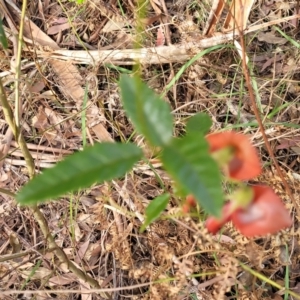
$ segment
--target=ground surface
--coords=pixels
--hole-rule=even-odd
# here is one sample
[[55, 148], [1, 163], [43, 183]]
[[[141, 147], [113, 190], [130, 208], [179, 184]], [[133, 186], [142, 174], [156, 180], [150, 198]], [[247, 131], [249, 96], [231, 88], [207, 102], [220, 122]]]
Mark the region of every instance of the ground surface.
[[[291, 211], [295, 208], [288, 195], [265, 147], [248, 95], [240, 57], [232, 42], [219, 43], [224, 45], [202, 57], [190, 66], [185, 65], [193, 56], [202, 51], [199, 47], [212, 5], [209, 1], [186, 0], [172, 1], [151, 0], [141, 21], [146, 26], [141, 38], [136, 32], [138, 10], [136, 1], [90, 0], [80, 7], [75, 2], [47, 0], [33, 0], [27, 5], [26, 14], [30, 21], [25, 22], [23, 51], [19, 87], [22, 104], [22, 130], [38, 171], [51, 166], [64, 157], [82, 148], [85, 137], [82, 128], [82, 109], [87, 89], [86, 129], [87, 143], [106, 141], [126, 141], [130, 138], [147, 149], [142, 138], [133, 134], [133, 129], [122, 110], [117, 82], [121, 73], [131, 73], [134, 56], [125, 50], [135, 48], [138, 40], [141, 48], [164, 47], [164, 56], [149, 55], [143, 63], [142, 79], [158, 93], [164, 93], [164, 99], [171, 105], [176, 121], [175, 135], [183, 132], [186, 120], [198, 111], [209, 113], [213, 121], [213, 131], [226, 128], [248, 133], [260, 152], [264, 167], [263, 175], [254, 182], [264, 182], [273, 187]], [[145, 207], [152, 199], [163, 192], [157, 176], [172, 194], [171, 182], [156, 159], [149, 154], [153, 168], [141, 162], [125, 179], [96, 186], [40, 207], [55, 241], [77, 267], [98, 281], [101, 288], [112, 288], [110, 292], [84, 294], [79, 291], [93, 288], [72, 273], [66, 265], [60, 263], [49, 247], [30, 209], [18, 207], [11, 196], [0, 194], [0, 299], [283, 299], [296, 299], [280, 290], [280, 286], [300, 293], [299, 244], [298, 218], [294, 216], [294, 227], [271, 237], [249, 240], [241, 236], [231, 225], [227, 225], [221, 235], [214, 237], [207, 233], [198, 217], [190, 218], [182, 216], [178, 198], [174, 196], [167, 209], [166, 219], [155, 222], [148, 233], [139, 233], [141, 222], [137, 215], [143, 215]], [[257, 105], [274, 154], [296, 200], [299, 201], [300, 166], [299, 47], [299, 30], [297, 18], [274, 26], [264, 27], [245, 35], [246, 49], [251, 65]], [[10, 39], [8, 52], [0, 49], [0, 76], [14, 111], [15, 83], [14, 62], [17, 57], [17, 41], [14, 34], [18, 33], [22, 1], [0, 0], [0, 13]], [[15, 192], [29, 179], [24, 158], [1, 113], [0, 125], [2, 158], [1, 165], [0, 187]], [[286, 1], [259, 1], [254, 2], [247, 24], [263, 25], [268, 22], [297, 14], [299, 3]], [[225, 12], [216, 27], [216, 32], [222, 32]], [[19, 294], [3, 293], [9, 290], [20, 291]], [[239, 262], [250, 268], [250, 272], [244, 270]], [[39, 292], [25, 294], [22, 290]], [[182, 66], [186, 67], [183, 73], [179, 73]]]

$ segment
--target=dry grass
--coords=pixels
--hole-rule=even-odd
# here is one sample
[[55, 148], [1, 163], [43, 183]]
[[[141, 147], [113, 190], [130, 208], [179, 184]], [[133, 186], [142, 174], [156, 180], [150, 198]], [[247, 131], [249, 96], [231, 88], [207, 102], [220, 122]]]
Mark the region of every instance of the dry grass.
[[[65, 156], [82, 148], [85, 143], [133, 140], [144, 148], [151, 163], [142, 162], [122, 180], [95, 186], [59, 200], [40, 206], [57, 245], [62, 248], [70, 261], [99, 282], [100, 287], [105, 290], [91, 293], [91, 286], [76, 277], [65, 265], [60, 263], [48, 245], [30, 210], [18, 207], [11, 196], [0, 194], [0, 299], [273, 299], [297, 299], [279, 290], [278, 286], [289, 288], [298, 294], [300, 281], [299, 258], [300, 254], [298, 216], [292, 229], [267, 238], [250, 240], [243, 237], [229, 225], [216, 237], [209, 235], [203, 227], [203, 215], [200, 211], [191, 217], [182, 217], [179, 200], [171, 188], [171, 182], [140, 136], [135, 134], [122, 109], [117, 83], [120, 73], [131, 73], [133, 60], [125, 55], [112, 63], [98, 61], [93, 64], [73, 64], [74, 60], [69, 57], [67, 62], [50, 58], [52, 51], [61, 48], [68, 50], [82, 50], [88, 56], [90, 51], [121, 51], [134, 48], [136, 38], [143, 48], [155, 47], [158, 28], [164, 24], [166, 45], [180, 47], [200, 40], [211, 8], [210, 1], [185, 0], [173, 1], [150, 1], [143, 22], [146, 26], [142, 36], [136, 36], [137, 11], [135, 1], [115, 1], [88, 0], [82, 7], [67, 1], [30, 1], [27, 8], [27, 17], [33, 22], [25, 24], [20, 81], [20, 98], [23, 104], [21, 121], [22, 131], [34, 160], [37, 173], [54, 164]], [[177, 79], [176, 75], [189, 59], [201, 51], [196, 45], [185, 50], [185, 55], [170, 63], [142, 64], [142, 78], [158, 93], [164, 93], [164, 99], [171, 104], [176, 121], [176, 135], [184, 133], [184, 124], [189, 117], [199, 111], [208, 113], [213, 121], [213, 130], [235, 129], [249, 134], [260, 151], [264, 166], [264, 174], [257, 180], [273, 187], [292, 211], [294, 207], [268, 154], [255, 118], [243, 74], [241, 59], [231, 42], [193, 63]], [[252, 77], [258, 108], [274, 154], [295, 198], [299, 203], [300, 169], [299, 47], [294, 43], [299, 38], [298, 19], [277, 25], [290, 39], [285, 38], [271, 26], [244, 36], [251, 67]], [[29, 180], [24, 158], [1, 113], [0, 126], [2, 158], [0, 176], [0, 188], [15, 192]], [[299, 4], [286, 1], [269, 2], [257, 1], [253, 7], [248, 23], [257, 25], [296, 14]], [[9, 101], [14, 111], [15, 83], [14, 78], [15, 38], [12, 34], [9, 51], [0, 50], [0, 75]], [[146, 205], [165, 190], [170, 191], [172, 198], [163, 219], [154, 223], [146, 233], [139, 232]], [[20, 16], [8, 1], [0, 0], [0, 17], [4, 12], [4, 24], [13, 35], [13, 22], [18, 30]], [[85, 115], [86, 127], [82, 127], [85, 87], [88, 92]], [[17, 1], [16, 6], [21, 8], [21, 1]], [[247, 272], [243, 265], [254, 271]], [[4, 7], [8, 8], [9, 16], [5, 12]]]

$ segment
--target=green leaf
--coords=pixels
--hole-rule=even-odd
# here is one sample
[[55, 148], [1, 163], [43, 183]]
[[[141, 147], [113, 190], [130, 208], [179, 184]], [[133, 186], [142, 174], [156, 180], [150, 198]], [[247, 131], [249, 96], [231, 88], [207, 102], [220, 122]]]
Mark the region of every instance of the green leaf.
[[204, 134], [208, 133], [209, 130], [212, 125], [212, 123], [211, 119], [207, 114], [203, 113], [199, 113], [197, 114], [196, 114], [190, 118], [189, 119], [186, 126], [186, 130], [187, 134], [191, 133], [200, 134]]
[[164, 101], [157, 95], [145, 84], [137, 77], [130, 77], [126, 75], [122, 75], [120, 81], [121, 92], [124, 108], [128, 117], [130, 118], [136, 130], [146, 138], [152, 146], [162, 146], [168, 143], [172, 139], [173, 125], [173, 120], [169, 104]]
[[8, 43], [6, 37], [5, 32], [3, 27], [1, 17], [0, 20], [0, 42], [5, 50], [6, 49], [8, 48]]
[[34, 204], [48, 199], [57, 197], [69, 192], [82, 188], [86, 188], [96, 182], [102, 182], [123, 176], [142, 156], [142, 150], [133, 144], [107, 143], [101, 143], [86, 148], [81, 152], [76, 153], [68, 157], [52, 168], [46, 170], [41, 174], [37, 176], [21, 189], [16, 198], [19, 203], [24, 204]]
[[163, 148], [162, 161], [165, 168], [184, 192], [193, 194], [199, 203], [208, 213], [218, 217], [220, 215], [223, 202], [223, 195], [221, 181], [221, 175], [218, 167], [216, 163], [209, 154], [208, 145], [204, 137], [194, 134], [190, 134], [179, 139], [175, 137], [171, 144]]
[[145, 222], [141, 227], [140, 232], [143, 232], [147, 226], [154, 222], [161, 214], [167, 206], [170, 196], [167, 192], [166, 194], [161, 195], [152, 200], [146, 209], [146, 218]]

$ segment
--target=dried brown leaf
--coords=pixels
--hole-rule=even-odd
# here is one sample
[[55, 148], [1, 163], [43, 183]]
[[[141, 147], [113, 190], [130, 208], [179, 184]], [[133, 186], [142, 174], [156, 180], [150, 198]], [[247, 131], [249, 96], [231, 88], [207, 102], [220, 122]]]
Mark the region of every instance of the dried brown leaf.
[[98, 140], [101, 142], [107, 141], [108, 142], [112, 142], [114, 141], [111, 136], [106, 129], [101, 123], [99, 123], [91, 128], [95, 134]]
[[257, 36], [258, 40], [261, 41], [271, 44], [277, 44], [282, 45], [288, 42], [286, 38], [276, 36], [274, 32], [260, 32]]
[[214, 0], [212, 6], [211, 10], [204, 29], [203, 31], [203, 35], [206, 36], [210, 36], [215, 33], [215, 28], [220, 18], [222, 13], [225, 6], [225, 1], [223, 0]]
[[109, 32], [121, 30], [123, 28], [129, 25], [132, 25], [132, 22], [128, 20], [124, 19], [118, 19], [116, 20], [110, 19], [103, 28], [102, 31], [104, 33], [109, 33]]
[[[33, 40], [35, 44], [45, 47], [49, 47], [54, 50], [60, 49], [60, 47], [56, 44], [57, 43], [53, 40], [46, 34], [33, 22], [29, 19], [30, 18], [25, 17], [24, 28], [24, 37], [26, 37], [31, 40]], [[17, 19], [18, 22], [20, 22], [21, 10], [19, 10], [15, 5], [15, 9], [17, 12], [15, 15]]]
[[50, 62], [51, 66], [58, 77], [60, 84], [60, 88], [63, 93], [67, 99], [74, 101], [78, 110], [81, 110], [84, 97], [84, 91], [81, 86], [83, 83], [83, 79], [78, 70], [72, 63], [71, 61], [65, 62], [57, 60], [51, 60]]
[[80, 279], [79, 281], [80, 285], [80, 289], [84, 291], [85, 292], [81, 294], [81, 299], [84, 300], [92, 300], [92, 293], [86, 293], [87, 290], [90, 290], [90, 287], [88, 283], [83, 281], [83, 280]]
[[31, 84], [28, 88], [31, 93], [38, 93], [42, 91], [45, 87], [45, 84], [43, 80], [41, 79], [39, 80], [32, 85]]
[[226, 31], [230, 31], [236, 29], [243, 31], [247, 26], [247, 22], [253, 5], [255, 1], [256, 0], [233, 0], [231, 4], [230, 9], [226, 17], [223, 27]]
[[72, 283], [77, 281], [78, 278], [72, 273], [66, 273], [68, 274], [58, 275], [53, 277], [49, 279], [49, 285], [50, 287], [57, 286], [61, 286], [68, 285]]
[[32, 269], [27, 270], [23, 270], [20, 274], [21, 277], [25, 279], [26, 279], [30, 276], [31, 279], [43, 279], [47, 277], [52, 274], [52, 270], [44, 267], [40, 267], [34, 272], [32, 272]]
[[[53, 35], [70, 28], [71, 26], [71, 24], [69, 23], [64, 23], [62, 24], [54, 25], [50, 27], [47, 31], [48, 36], [49, 35]], [[72, 26], [76, 25], [77, 24], [73, 23]]]
[[38, 112], [32, 119], [32, 124], [35, 128], [40, 129], [43, 131], [44, 130], [48, 127], [49, 123], [48, 122], [47, 115], [46, 115], [42, 106], [40, 106], [38, 110]]
[[287, 149], [291, 147], [300, 145], [300, 137], [294, 137], [290, 139], [287, 139], [283, 138], [279, 139], [279, 145], [276, 146], [277, 151], [278, 150], [283, 149]]
[[88, 239], [87, 241], [86, 241], [80, 245], [77, 253], [77, 257], [75, 259], [76, 262], [79, 263], [80, 263], [80, 262], [85, 256], [87, 249], [89, 248], [90, 242]]

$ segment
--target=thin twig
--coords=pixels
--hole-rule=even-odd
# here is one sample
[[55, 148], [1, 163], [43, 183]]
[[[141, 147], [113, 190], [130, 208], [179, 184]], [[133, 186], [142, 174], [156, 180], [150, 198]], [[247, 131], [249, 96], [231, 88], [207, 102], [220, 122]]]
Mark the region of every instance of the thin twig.
[[[156, 282], [146, 282], [148, 283], [144, 283], [128, 286], [124, 286], [112, 288], [110, 288], [84, 289], [84, 288], [79, 290], [77, 289], [70, 289], [66, 291], [66, 290], [61, 289], [59, 290], [51, 289], [51, 293], [54, 294], [88, 294], [97, 293], [99, 294], [103, 292], [111, 293], [115, 291], [122, 291], [131, 290], [143, 287], [147, 287], [152, 285]], [[49, 289], [45, 290], [11, 290], [1, 291], [1, 295], [7, 295], [22, 294], [26, 295], [27, 294], [33, 295], [36, 294], [45, 293], [49, 293]]]
[[18, 47], [16, 56], [15, 77], [15, 123], [17, 128], [20, 128], [20, 121], [21, 117], [22, 103], [20, 100], [20, 82], [21, 66], [21, 62], [22, 46], [24, 26], [25, 14], [27, 4], [27, 0], [24, 0], [22, 6], [22, 10], [20, 23], [20, 27], [18, 39]]
[[30, 250], [28, 251], [27, 251], [16, 253], [9, 254], [5, 255], [1, 255], [0, 260], [0, 262], [4, 262], [26, 256], [29, 254], [31, 254], [35, 252], [31, 250]]
[[50, 231], [46, 220], [43, 215], [40, 211], [37, 206], [35, 206], [32, 208], [35, 219], [37, 220], [42, 231], [44, 236], [46, 237], [48, 244], [49, 247], [55, 249], [54, 252], [61, 262], [66, 264], [68, 269], [73, 273], [80, 279], [81, 279], [85, 282], [89, 283], [92, 287], [96, 288], [100, 287], [99, 283], [94, 279], [75, 266], [68, 258], [64, 252], [56, 243]]
[[1, 79], [0, 81], [0, 99], [2, 106], [5, 118], [14, 135], [21, 150], [25, 159], [28, 170], [29, 173], [31, 178], [33, 177], [35, 172], [34, 163], [33, 159], [27, 147], [26, 142], [18, 127], [16, 126], [11, 108], [6, 97], [5, 91]]
[[255, 99], [253, 88], [251, 82], [249, 71], [246, 61], [246, 49], [244, 39], [242, 34], [240, 31], [240, 41], [242, 49], [242, 65], [245, 78], [248, 90], [249, 96], [252, 106], [254, 114], [259, 126], [264, 142], [270, 157], [274, 164], [277, 172], [282, 181], [283, 184], [285, 189], [293, 204], [296, 210], [298, 217], [300, 217], [300, 210], [296, 201], [286, 180], [283, 175], [276, 158], [275, 157], [270, 144], [267, 136], [265, 132], [264, 126], [261, 119], [257, 106]]

